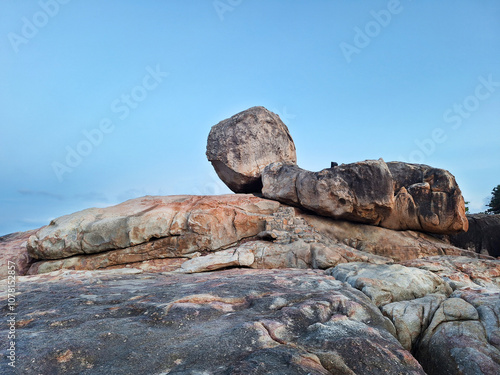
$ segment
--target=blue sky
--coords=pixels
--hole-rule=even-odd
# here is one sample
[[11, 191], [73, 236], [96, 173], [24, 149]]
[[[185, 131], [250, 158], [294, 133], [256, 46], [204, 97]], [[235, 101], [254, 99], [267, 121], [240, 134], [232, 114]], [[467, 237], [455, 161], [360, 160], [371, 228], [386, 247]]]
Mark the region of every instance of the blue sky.
[[230, 192], [218, 179], [204, 153], [210, 126], [251, 106], [262, 105], [279, 114], [289, 128], [296, 145], [299, 166], [311, 170], [321, 170], [334, 161], [345, 163], [373, 159], [421, 162], [453, 172], [472, 211], [483, 211], [493, 188], [500, 183], [500, 2], [496, 0], [388, 1], [316, 0], [211, 0], [143, 1], [51, 0], [31, 1], [3, 0], [0, 23], [0, 235], [40, 227], [56, 217], [90, 207], [103, 207], [142, 195], [219, 194]]

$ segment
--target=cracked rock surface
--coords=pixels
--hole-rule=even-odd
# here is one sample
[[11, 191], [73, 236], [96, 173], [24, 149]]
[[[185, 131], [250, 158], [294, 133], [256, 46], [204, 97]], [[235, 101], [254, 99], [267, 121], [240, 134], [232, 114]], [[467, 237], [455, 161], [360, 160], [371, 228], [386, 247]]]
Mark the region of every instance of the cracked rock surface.
[[341, 281], [345, 281], [365, 294], [370, 297], [375, 305], [380, 306], [393, 302], [408, 300], [419, 298], [431, 293], [437, 293], [449, 295], [452, 291], [449, 285], [439, 277], [428, 271], [406, 267], [397, 264], [387, 265], [377, 265], [365, 263], [356, 262], [339, 265], [331, 270], [329, 270], [329, 274]]
[[[469, 262], [469, 258], [448, 256], [413, 260], [404, 264], [413, 264], [421, 268], [408, 267], [397, 264], [378, 264], [356, 263], [340, 264], [326, 272], [337, 279], [347, 282], [367, 295], [394, 324], [396, 336], [405, 349], [411, 352], [422, 366], [426, 373], [435, 375], [446, 374], [495, 375], [500, 373], [500, 291], [496, 283], [498, 278], [485, 282], [483, 277], [476, 283], [469, 280], [472, 286], [458, 286], [455, 279], [463, 279], [470, 274], [476, 274], [471, 279], [475, 281], [479, 270], [488, 276], [495, 275], [500, 261], [483, 261]], [[452, 265], [459, 276], [453, 277]], [[489, 288], [479, 286], [479, 282], [487, 284]], [[440, 259], [443, 263], [443, 267], [438, 267]], [[454, 292], [449, 284], [454, 283]]]
[[239, 374], [425, 374], [415, 358], [394, 338], [394, 326], [370, 301], [363, 293], [319, 271], [309, 270], [251, 270], [235, 269], [201, 274], [129, 274], [122, 271], [59, 271], [55, 274], [21, 277], [18, 297], [17, 359], [20, 373], [67, 374]]

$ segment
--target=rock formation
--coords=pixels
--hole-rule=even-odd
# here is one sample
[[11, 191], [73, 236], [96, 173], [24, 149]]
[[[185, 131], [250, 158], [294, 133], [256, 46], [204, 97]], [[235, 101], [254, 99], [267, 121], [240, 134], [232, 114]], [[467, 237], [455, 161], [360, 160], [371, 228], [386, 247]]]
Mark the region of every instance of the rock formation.
[[[295, 165], [295, 149], [287, 130], [277, 116], [257, 106], [213, 127], [207, 152], [222, 179], [237, 191], [262, 191], [263, 196], [247, 195], [143, 197], [105, 208], [94, 208], [61, 217], [37, 230], [0, 237], [0, 302], [5, 306], [14, 297], [16, 316], [16, 372], [26, 374], [117, 374], [121, 373], [182, 374], [440, 374], [500, 374], [500, 261], [476, 249], [486, 243], [488, 251], [499, 247], [495, 236], [481, 237], [484, 225], [471, 220], [473, 246], [457, 247], [459, 236], [436, 236], [431, 233], [451, 233], [467, 228], [460, 191], [451, 173], [428, 166], [375, 160], [336, 166], [317, 173], [306, 171]], [[15, 295], [6, 269], [10, 261], [16, 265]], [[9, 361], [6, 349], [0, 352], [2, 366]], [[9, 326], [2, 325], [0, 335], [7, 338]], [[6, 321], [7, 308], [2, 309]]]
[[342, 165], [317, 172], [306, 171], [295, 165], [280, 163], [274, 163], [265, 168], [262, 174], [263, 187], [262, 192], [263, 196], [310, 210], [324, 216], [375, 225], [397, 230], [409, 229], [435, 233], [453, 233], [468, 229], [463, 198], [454, 178], [449, 172], [427, 166], [394, 162], [386, 163], [381, 159]]
[[253, 107], [224, 120], [212, 127], [208, 138], [206, 156], [212, 164], [221, 180], [235, 193], [250, 193], [261, 190], [261, 172], [268, 165], [274, 162], [296, 162], [296, 152], [294, 144], [287, 127], [277, 115], [262, 107]]
[[318, 172], [305, 171], [296, 165], [295, 146], [286, 126], [276, 115], [261, 107], [253, 107], [219, 123], [211, 129], [207, 144], [207, 156], [219, 176], [230, 189], [238, 193], [262, 193], [264, 197], [303, 208], [324, 216], [381, 226], [397, 230], [408, 229], [441, 234], [450, 234], [468, 230], [468, 222], [465, 215], [464, 200], [453, 176], [447, 171], [424, 165], [395, 162], [386, 163], [381, 159], [339, 165], [335, 162], [331, 163], [332, 167]]
[[316, 173], [304, 170], [295, 165], [276, 163], [269, 165], [264, 171], [262, 177], [263, 188], [262, 193], [264, 197], [304, 208], [324, 216], [378, 225], [389, 215], [394, 204], [394, 190], [392, 178], [389, 170], [384, 162], [380, 161], [367, 161], [326, 169]]
[[23, 257], [32, 261], [24, 267], [30, 275], [64, 269], [89, 270], [121, 267], [125, 265], [151, 271], [201, 272], [234, 266], [243, 266], [255, 268], [328, 268], [344, 262], [360, 261], [374, 263], [389, 263], [436, 255], [463, 255], [471, 257], [479, 257], [476, 253], [455, 247], [426, 234], [410, 231], [396, 231], [374, 226], [357, 224], [304, 213], [299, 209], [251, 195], [240, 194], [216, 196], [194, 196], [146, 197], [134, 199], [112, 207], [85, 210], [55, 219], [47, 226], [42, 228], [29, 238]]
[[478, 253], [490, 255], [496, 257], [500, 257], [500, 215], [483, 214], [466, 215], [469, 223], [469, 230], [464, 233], [460, 233], [450, 236], [450, 242], [456, 246], [474, 251]]
[[20, 232], [0, 237], [0, 280], [6, 278], [8, 269], [9, 262], [14, 263], [18, 274], [22, 275], [26, 274], [33, 260], [31, 258], [28, 254], [26, 249], [27, 241], [31, 235], [35, 234], [38, 230], [31, 230], [26, 232]]
[[394, 336], [394, 326], [363, 293], [319, 271], [307, 270], [230, 270], [211, 273], [189, 275], [171, 274], [138, 274], [107, 271], [90, 275], [75, 271], [54, 275], [21, 278], [23, 293], [18, 305], [18, 368], [22, 374], [240, 374], [316, 374], [385, 374], [390, 373], [425, 374], [420, 365], [401, 345]]
[[396, 197], [394, 208], [390, 216], [380, 225], [393, 229], [410, 229], [434, 233], [455, 233], [468, 230], [468, 223], [465, 213], [465, 205], [463, 197], [454, 177], [450, 172], [425, 165], [396, 162], [389, 162], [387, 164], [393, 178]]

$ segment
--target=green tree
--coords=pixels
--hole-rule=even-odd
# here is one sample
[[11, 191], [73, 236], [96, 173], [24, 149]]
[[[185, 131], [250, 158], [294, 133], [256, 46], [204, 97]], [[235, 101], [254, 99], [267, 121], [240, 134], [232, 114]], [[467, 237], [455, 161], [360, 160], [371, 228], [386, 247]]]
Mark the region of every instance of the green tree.
[[468, 204], [470, 204], [470, 201], [465, 201], [465, 213], [467, 214], [469, 213], [469, 209]]
[[485, 212], [496, 214], [500, 214], [500, 185], [497, 185], [494, 189], [493, 187], [491, 202], [486, 206], [491, 207]]

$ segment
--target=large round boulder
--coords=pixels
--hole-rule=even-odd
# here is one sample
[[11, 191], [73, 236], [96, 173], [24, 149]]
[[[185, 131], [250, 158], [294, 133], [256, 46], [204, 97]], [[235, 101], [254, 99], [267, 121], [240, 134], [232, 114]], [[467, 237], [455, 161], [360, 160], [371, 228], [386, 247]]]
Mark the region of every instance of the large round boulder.
[[221, 180], [235, 193], [249, 193], [260, 192], [262, 187], [261, 172], [267, 165], [276, 162], [296, 163], [296, 149], [287, 127], [281, 120], [279, 116], [261, 106], [248, 109], [220, 122], [212, 128], [208, 137], [206, 157], [212, 164]]

